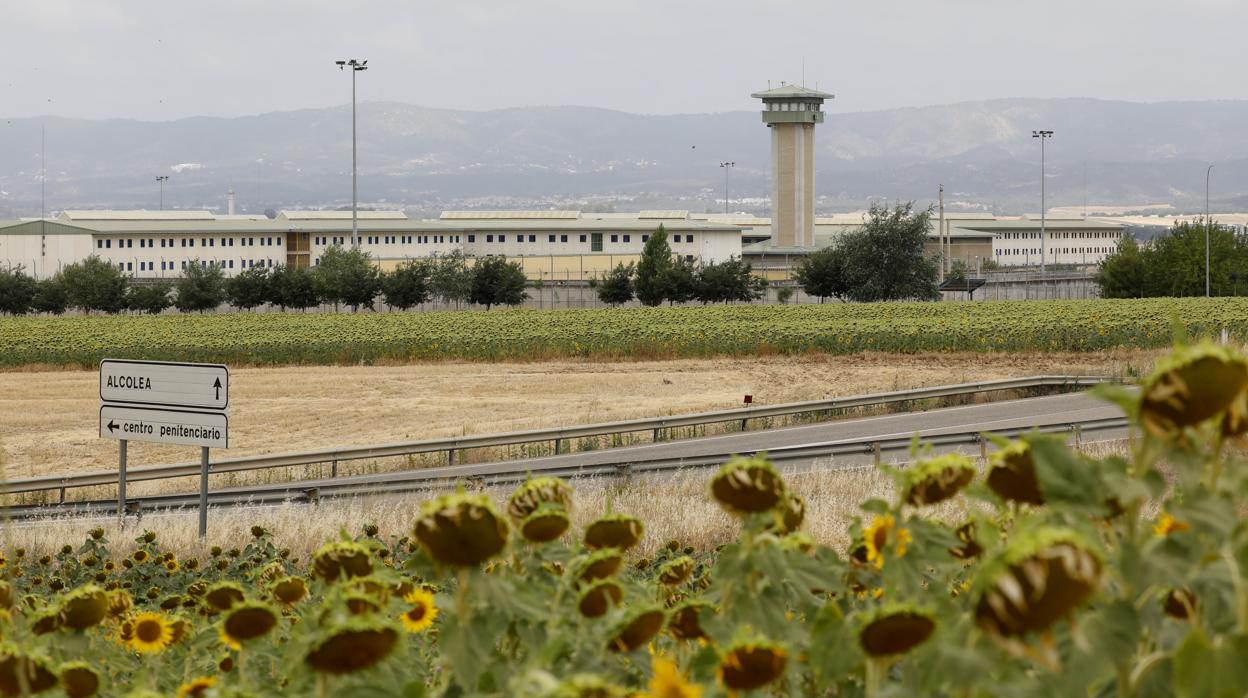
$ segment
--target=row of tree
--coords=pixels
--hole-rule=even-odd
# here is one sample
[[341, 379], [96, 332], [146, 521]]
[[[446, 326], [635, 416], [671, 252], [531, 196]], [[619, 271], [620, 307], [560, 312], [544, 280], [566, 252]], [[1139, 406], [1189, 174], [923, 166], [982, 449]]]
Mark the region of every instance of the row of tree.
[[697, 301], [703, 304], [736, 301], [753, 301], [764, 297], [766, 281], [752, 273], [752, 266], [735, 257], [721, 262], [705, 264], [681, 257], [673, 257], [664, 229], [661, 225], [647, 242], [638, 263], [619, 264], [603, 278], [591, 281], [600, 300], [611, 305], [619, 305], [635, 299], [647, 306], [657, 306], [665, 301], [671, 304]]
[[302, 310], [328, 303], [339, 306], [374, 309], [378, 300], [391, 308], [406, 309], [437, 299], [453, 304], [517, 305], [527, 297], [522, 267], [501, 257], [483, 257], [470, 267], [462, 252], [404, 263], [390, 273], [381, 272], [365, 252], [334, 247], [326, 250], [316, 268], [286, 266], [249, 268], [228, 279], [219, 266], [190, 262], [178, 280], [137, 283], [114, 266], [94, 256], [66, 267], [56, 276], [38, 281], [26, 275], [21, 268], [0, 271], [0, 313], [23, 314], [32, 312], [59, 314], [72, 307], [87, 312], [119, 313], [126, 310], [156, 314], [172, 306], [183, 312], [211, 310], [227, 304], [247, 311], [265, 305]]
[[1155, 237], [1148, 246], [1142, 246], [1131, 237], [1123, 237], [1115, 252], [1106, 257], [1099, 266], [1096, 278], [1102, 297], [1113, 298], [1204, 296], [1206, 289], [1206, 235], [1208, 233], [1209, 289], [1212, 296], [1238, 295], [1241, 290], [1248, 291], [1248, 237], [1211, 222], [1200, 220], [1193, 222], [1176, 222], [1168, 231]]
[[862, 228], [843, 234], [830, 246], [809, 255], [800, 262], [794, 276], [806, 294], [822, 299], [835, 298], [844, 301], [870, 302], [900, 300], [937, 300], [941, 297], [938, 285], [939, 257], [924, 255], [932, 209], [915, 212], [912, 202], [891, 207], [872, 205]]

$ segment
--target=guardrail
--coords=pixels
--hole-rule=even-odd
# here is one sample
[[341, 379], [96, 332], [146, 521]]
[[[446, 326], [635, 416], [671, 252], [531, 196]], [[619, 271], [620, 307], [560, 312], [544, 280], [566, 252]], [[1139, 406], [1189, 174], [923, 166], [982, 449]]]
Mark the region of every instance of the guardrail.
[[[469, 449], [553, 441], [555, 455], [560, 453], [563, 442], [572, 439], [650, 431], [654, 441], [659, 441], [663, 430], [668, 429], [741, 421], [743, 432], [750, 420], [982, 393], [1047, 387], [1078, 388], [1109, 382], [1114, 379], [1102, 376], [1061, 376], [1048, 375], [977, 382], [800, 402], [566, 427], [520, 431], [489, 435], [456, 437], [312, 451], [221, 459], [210, 462], [209, 473], [214, 474], [327, 463], [331, 464], [331, 473], [336, 475], [338, 462], [441, 452], [447, 452], [447, 465], [454, 465], [454, 452]], [[117, 484], [117, 471], [98, 471], [89, 473], [11, 479], [0, 484], [0, 495], [59, 490], [62, 504], [67, 489]], [[189, 463], [130, 468], [127, 473], [128, 482], [199, 476], [201, 463]]]
[[[474, 465], [448, 466], [403, 472], [241, 487], [209, 493], [209, 504], [215, 506], [254, 506], [295, 502], [316, 503], [323, 499], [348, 496], [382, 495], [445, 488], [467, 482], [477, 486], [495, 486], [519, 483], [536, 474], [573, 478], [671, 472], [685, 469], [718, 467], [732, 455], [756, 455], [760, 450], [726, 452], [696, 456], [643, 459], [627, 458], [590, 464], [511, 462]], [[838, 456], [872, 456], [878, 463], [885, 453], [908, 451], [913, 443], [910, 437], [879, 438], [868, 437], [770, 449], [765, 451], [771, 460], [780, 465]], [[3, 514], [15, 520], [64, 515], [116, 515], [117, 501], [110, 499], [54, 505], [26, 505], [3, 508]], [[1085, 435], [1127, 429], [1126, 418], [1106, 418], [1043, 426], [997, 430], [992, 433], [1008, 438], [1034, 431], [1045, 433], [1070, 433], [1078, 443]], [[197, 506], [199, 493], [154, 495], [127, 502], [129, 513]], [[936, 447], [979, 446], [981, 455], [987, 457], [990, 445], [981, 431], [965, 431], [922, 437], [922, 443]]]

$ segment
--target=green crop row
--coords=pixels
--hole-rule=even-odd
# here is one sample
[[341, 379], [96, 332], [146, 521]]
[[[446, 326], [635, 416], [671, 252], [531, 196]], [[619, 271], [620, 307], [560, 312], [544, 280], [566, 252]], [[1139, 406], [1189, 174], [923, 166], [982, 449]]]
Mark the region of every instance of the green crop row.
[[0, 366], [93, 364], [103, 357], [214, 361], [245, 364], [354, 363], [382, 360], [521, 360], [566, 357], [651, 358], [817, 352], [840, 354], [875, 351], [908, 353], [966, 351], [1093, 351], [1123, 347], [1162, 347], [1171, 342], [1176, 323], [1193, 336], [1216, 335], [1225, 329], [1238, 338], [1248, 334], [1248, 298], [1151, 299], [958, 303], [910, 303], [677, 307], [570, 310], [500, 310], [485, 312], [378, 313], [252, 313], [205, 315], [55, 317], [0, 317]]

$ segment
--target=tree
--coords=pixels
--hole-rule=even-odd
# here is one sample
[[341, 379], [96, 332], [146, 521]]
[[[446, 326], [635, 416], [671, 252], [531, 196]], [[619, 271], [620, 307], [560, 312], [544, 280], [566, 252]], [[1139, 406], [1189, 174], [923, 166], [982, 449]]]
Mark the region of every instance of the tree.
[[405, 310], [427, 301], [430, 296], [428, 277], [429, 273], [429, 265], [423, 261], [410, 261], [399, 266], [392, 272], [383, 275], [381, 279], [381, 290], [384, 301], [388, 306]]
[[269, 268], [256, 266], [246, 269], [235, 276], [225, 281], [225, 294], [227, 302], [232, 306], [244, 310], [249, 310], [260, 306], [270, 301], [273, 295], [271, 287], [272, 281]]
[[321, 300], [317, 292], [313, 274], [309, 268], [286, 265], [275, 267], [270, 277], [270, 302], [284, 309], [291, 308], [302, 310], [319, 305]]
[[143, 313], [154, 314], [159, 314], [173, 304], [170, 294], [173, 286], [168, 282], [161, 281], [153, 283], [135, 284], [130, 287], [127, 294], [127, 307], [131, 310]]
[[336, 244], [324, 251], [314, 272], [318, 293], [323, 300], [333, 302], [337, 311], [339, 303], [350, 306], [356, 311], [362, 306], [372, 309], [375, 299], [381, 290], [380, 274], [367, 252], [356, 249], [345, 250]]
[[505, 257], [492, 255], [478, 259], [474, 269], [469, 299], [472, 303], [486, 305], [487, 312], [493, 305], [517, 305], [523, 302], [527, 297], [525, 290], [526, 279], [520, 264], [508, 261]]
[[703, 303], [738, 301], [752, 301], [761, 298], [766, 288], [765, 281], [753, 275], [751, 265], [733, 256], [728, 260], [703, 266], [699, 272], [696, 298]]
[[223, 270], [213, 262], [205, 263], [198, 260], [190, 260], [180, 279], [175, 282], [176, 297], [174, 303], [178, 310], [185, 312], [212, 310], [220, 306], [226, 299]]
[[38, 284], [34, 279], [25, 274], [21, 265], [9, 270], [0, 270], [0, 313], [6, 313], [14, 315], [23, 315], [31, 310], [37, 294]]
[[699, 281], [699, 266], [689, 259], [684, 257], [677, 257], [665, 276], [665, 292], [669, 305], [689, 302], [697, 297]]
[[1095, 281], [1100, 288], [1101, 296], [1107, 298], [1138, 298], [1146, 295], [1146, 276], [1147, 264], [1144, 254], [1134, 239], [1130, 237], [1125, 237], [1120, 240], [1115, 251], [1104, 258], [1099, 265]]
[[37, 312], [59, 315], [65, 312], [69, 304], [69, 299], [64, 281], [60, 274], [44, 279], [38, 282], [36, 293], [32, 303], [32, 309]]
[[794, 273], [794, 277], [806, 294], [819, 298], [821, 303], [829, 297], [845, 300], [850, 292], [846, 275], [844, 249], [838, 245], [833, 246], [814, 252], [800, 261]]
[[632, 262], [627, 265], [621, 262], [601, 281], [597, 284], [596, 293], [602, 302], [615, 306], [628, 302], [634, 297], [634, 284], [633, 280], [634, 268]]
[[941, 297], [936, 282], [938, 271], [937, 260], [924, 256], [931, 209], [915, 213], [911, 202], [893, 208], [872, 204], [865, 225], [860, 229], [842, 236], [837, 245], [844, 255], [844, 267], [849, 299], [862, 302], [901, 300], [937, 300]]
[[463, 251], [457, 249], [446, 255], [435, 255], [429, 265], [429, 283], [431, 294], [446, 303], [455, 303], [456, 307], [470, 298], [474, 270], [468, 268]]
[[82, 309], [86, 314], [96, 310], [108, 313], [116, 313], [126, 308], [126, 293], [129, 280], [120, 269], [93, 255], [82, 261], [68, 265], [61, 272], [69, 305]]
[[672, 253], [664, 226], [660, 225], [645, 244], [640, 259], [637, 264], [634, 286], [637, 299], [645, 306], [658, 306], [667, 298], [669, 293], [668, 284], [670, 280], [669, 275], [673, 266]]

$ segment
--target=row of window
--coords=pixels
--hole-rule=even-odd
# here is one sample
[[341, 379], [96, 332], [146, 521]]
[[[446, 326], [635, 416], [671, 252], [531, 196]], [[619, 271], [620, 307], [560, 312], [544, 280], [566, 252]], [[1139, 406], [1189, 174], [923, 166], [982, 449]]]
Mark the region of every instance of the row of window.
[[[1046, 237], [1049, 239], [1116, 239], [1120, 237], [1122, 233], [1116, 232], [1058, 232], [1046, 231]], [[1027, 233], [1005, 233], [1001, 234], [1002, 239], [1038, 239], [1040, 236], [1038, 232], [1029, 232]]]
[[[1091, 248], [1057, 248], [1052, 250], [1048, 250], [1048, 254], [1108, 254], [1112, 252], [1114, 248], [1102, 247], [1093, 247]], [[997, 251], [997, 256], [1015, 256], [1031, 254], [1039, 254], [1039, 248], [1034, 248], [1030, 249], [1006, 249]]]
[[[273, 259], [239, 259], [239, 268], [268, 267], [273, 267]], [[235, 269], [234, 260], [199, 260], [200, 268], [217, 267], [224, 269]], [[139, 261], [138, 266], [138, 271], [156, 271], [156, 261]], [[178, 268], [174, 260], [166, 261], [159, 261], [160, 271], [173, 271]], [[135, 271], [134, 262], [118, 262], [118, 268], [122, 271]], [[189, 263], [184, 259], [180, 264], [180, 269], [185, 270]]]
[[[217, 238], [204, 238], [183, 237], [179, 238], [138, 238], [140, 248], [155, 248], [158, 240], [160, 248], [173, 248], [179, 246], [174, 242], [180, 240], [180, 247], [196, 247], [196, 240], [199, 240], [199, 247], [216, 247]], [[238, 246], [282, 246], [282, 238], [278, 237], [251, 237], [237, 238]], [[116, 239], [118, 249], [133, 248], [135, 239], [131, 238]], [[113, 245], [113, 239], [96, 239], [97, 249], [111, 249]], [[234, 247], [236, 238], [218, 238], [222, 247]]]
[[[460, 235], [391, 235], [389, 236], [364, 236], [364, 244], [370, 245], [393, 244], [429, 244], [460, 243]], [[316, 236], [313, 243], [320, 246], [345, 245], [349, 242], [349, 237], [329, 236]]]

